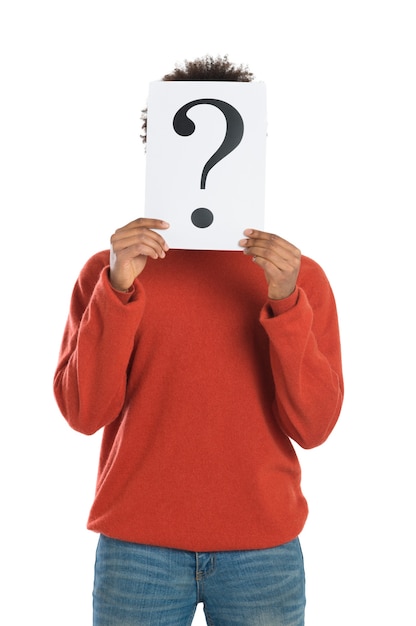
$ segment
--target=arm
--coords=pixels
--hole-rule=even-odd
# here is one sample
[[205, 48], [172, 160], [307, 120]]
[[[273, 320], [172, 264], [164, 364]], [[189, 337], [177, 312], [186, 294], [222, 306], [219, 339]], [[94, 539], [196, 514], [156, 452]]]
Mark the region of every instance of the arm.
[[305, 258], [295, 246], [275, 235], [258, 231], [249, 230], [244, 233], [248, 237], [240, 242], [245, 251], [264, 271], [268, 287], [269, 301], [262, 311], [261, 322], [268, 335], [270, 344], [270, 359], [275, 386], [277, 417], [280, 426], [286, 434], [304, 448], [312, 448], [324, 442], [332, 430], [339, 416], [343, 399], [343, 386], [340, 343], [337, 313], [332, 290], [322, 269], [315, 262]]
[[331, 432], [339, 416], [343, 400], [343, 384], [340, 342], [336, 308], [332, 292], [324, 273], [316, 264], [307, 271], [293, 294], [285, 300], [278, 301], [270, 300], [261, 313], [261, 321], [269, 337], [270, 349], [270, 358], [276, 392], [277, 418], [282, 429], [286, 434], [304, 448], [313, 448], [324, 442]]
[[56, 400], [62, 413], [72, 428], [85, 434], [91, 434], [116, 419], [124, 403], [127, 367], [133, 344], [135, 330], [140, 322], [144, 297], [139, 286], [135, 286], [133, 294], [118, 294], [112, 289], [108, 276], [109, 266], [103, 266], [102, 255], [93, 257], [84, 267], [73, 290], [69, 314], [65, 329], [54, 379], [54, 391]]
[[129, 360], [133, 349], [134, 339], [145, 305], [145, 296], [137, 278], [144, 268], [148, 257], [163, 258], [167, 247], [162, 237], [150, 229], [168, 227], [158, 220], [136, 220], [118, 231], [112, 236], [110, 256], [107, 252], [99, 253], [90, 259], [82, 270], [73, 291], [69, 314], [65, 329], [54, 379], [54, 392], [59, 408], [71, 427], [86, 434], [92, 434], [117, 418], [124, 404]]

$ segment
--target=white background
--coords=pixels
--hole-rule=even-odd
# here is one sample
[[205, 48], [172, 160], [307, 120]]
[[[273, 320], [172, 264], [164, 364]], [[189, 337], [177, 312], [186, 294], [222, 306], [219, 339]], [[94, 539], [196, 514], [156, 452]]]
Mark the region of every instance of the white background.
[[[325, 268], [338, 302], [344, 357], [346, 400], [338, 426], [326, 444], [315, 450], [300, 453], [311, 514], [302, 537], [308, 580], [307, 626], [365, 626], [376, 624], [410, 624], [414, 618], [414, 423], [415, 333], [413, 227], [415, 208], [415, 22], [410, 1], [328, 0], [233, 2], [176, 2], [2, 0], [0, 17], [0, 105], [2, 286], [1, 295], [2, 426], [1, 435], [1, 546], [2, 594], [0, 622], [9, 626], [37, 623], [47, 626], [90, 625], [90, 597], [96, 536], [84, 529], [93, 495], [100, 434], [89, 438], [71, 431], [56, 408], [52, 394], [52, 379], [72, 286], [83, 263], [93, 252], [107, 247], [112, 231], [142, 213], [145, 157], [141, 141], [140, 111], [146, 104], [148, 82], [162, 78], [178, 62], [205, 54], [228, 53], [231, 60], [249, 65], [258, 80], [266, 81], [268, 94], [267, 228], [290, 240]], [[204, 624], [200, 607], [194, 623]]]

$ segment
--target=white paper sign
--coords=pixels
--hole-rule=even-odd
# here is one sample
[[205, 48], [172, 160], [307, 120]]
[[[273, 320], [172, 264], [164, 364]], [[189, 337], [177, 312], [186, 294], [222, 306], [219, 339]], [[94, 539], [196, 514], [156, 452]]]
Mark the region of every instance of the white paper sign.
[[264, 229], [265, 179], [265, 146], [267, 130], [265, 84], [261, 82], [167, 81], [155, 81], [150, 84], [147, 112], [147, 127], [145, 216], [163, 219], [170, 223], [170, 229], [162, 234], [171, 248], [226, 250], [236, 250], [246, 228]]

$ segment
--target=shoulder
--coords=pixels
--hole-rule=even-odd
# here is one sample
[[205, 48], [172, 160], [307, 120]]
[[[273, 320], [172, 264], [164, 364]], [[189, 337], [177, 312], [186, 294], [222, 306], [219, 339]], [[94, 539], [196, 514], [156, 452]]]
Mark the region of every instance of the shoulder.
[[91, 293], [103, 272], [105, 268], [109, 266], [109, 258], [110, 250], [103, 250], [92, 255], [84, 264], [79, 274], [75, 288], [75, 292], [80, 291], [84, 296]]
[[320, 264], [311, 258], [304, 255], [302, 255], [301, 260], [301, 266], [299, 276], [299, 281], [301, 282], [306, 281], [307, 283], [310, 282], [328, 283], [327, 277], [323, 269]]
[[85, 263], [81, 270], [80, 275], [80, 280], [90, 279], [94, 277], [98, 277], [102, 271], [105, 267], [109, 266], [110, 254], [110, 250], [102, 250], [92, 255]]
[[307, 296], [309, 301], [313, 307], [325, 305], [325, 303], [329, 306], [334, 306], [334, 295], [330, 283], [324, 270], [319, 263], [309, 257], [302, 255], [301, 264], [298, 280], [298, 286], [304, 291]]

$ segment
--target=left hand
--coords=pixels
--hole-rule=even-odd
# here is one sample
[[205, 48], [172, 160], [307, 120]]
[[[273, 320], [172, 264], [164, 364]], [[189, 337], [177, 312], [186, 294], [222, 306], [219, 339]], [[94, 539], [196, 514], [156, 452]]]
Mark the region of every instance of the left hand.
[[301, 253], [299, 249], [287, 241], [276, 235], [256, 230], [249, 229], [244, 231], [244, 235], [248, 238], [240, 240], [239, 245], [244, 248], [244, 253], [251, 256], [254, 262], [258, 264], [264, 271], [268, 287], [268, 297], [271, 299], [283, 299], [292, 294], [296, 287], [296, 283], [300, 268], [301, 258]]

